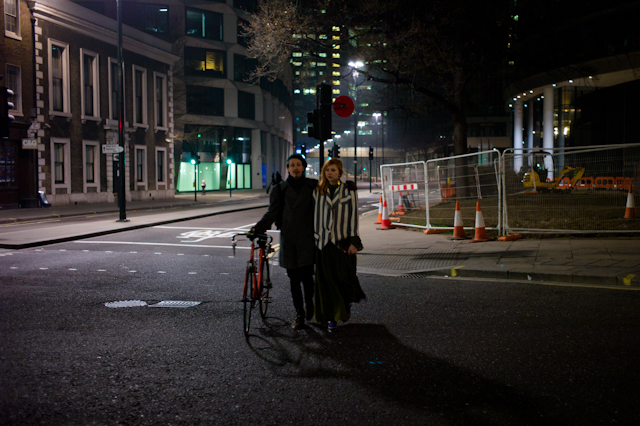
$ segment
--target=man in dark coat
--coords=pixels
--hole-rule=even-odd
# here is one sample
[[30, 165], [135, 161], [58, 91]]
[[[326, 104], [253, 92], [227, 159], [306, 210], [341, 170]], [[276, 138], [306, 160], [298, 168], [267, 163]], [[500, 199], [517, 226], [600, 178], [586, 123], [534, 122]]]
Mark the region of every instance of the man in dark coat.
[[287, 160], [288, 178], [274, 187], [270, 196], [270, 206], [262, 218], [251, 230], [256, 233], [263, 234], [275, 223], [280, 232], [280, 265], [286, 269], [290, 280], [292, 299], [297, 314], [291, 326], [296, 330], [304, 326], [305, 320], [310, 320], [313, 315], [313, 310], [315, 248], [313, 210], [313, 191], [318, 183], [316, 179], [307, 178], [304, 173], [308, 163], [301, 154], [293, 154]]

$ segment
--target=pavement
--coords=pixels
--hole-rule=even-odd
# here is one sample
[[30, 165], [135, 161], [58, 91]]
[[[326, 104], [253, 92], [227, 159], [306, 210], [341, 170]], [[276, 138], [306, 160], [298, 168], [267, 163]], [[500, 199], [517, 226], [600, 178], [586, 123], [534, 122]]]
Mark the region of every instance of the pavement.
[[[626, 237], [528, 238], [512, 241], [492, 241], [471, 244], [468, 240], [451, 240], [451, 234], [426, 235], [419, 230], [402, 228], [381, 231], [376, 223], [378, 210], [371, 210], [361, 215], [360, 232], [365, 249], [358, 254], [358, 273], [397, 276], [423, 276], [500, 279], [583, 285], [634, 287], [640, 289], [640, 239]], [[30, 209], [0, 210], [0, 253], [12, 250], [18, 250], [199, 218], [237, 211], [268, 207], [268, 196], [263, 189], [227, 192], [210, 192], [205, 195], [176, 195], [174, 199], [134, 201], [126, 202], [128, 222], [117, 221], [119, 209], [116, 203], [86, 204]], [[361, 201], [378, 202], [380, 189], [370, 190], [359, 190]], [[74, 218], [93, 219], [74, 221]]]

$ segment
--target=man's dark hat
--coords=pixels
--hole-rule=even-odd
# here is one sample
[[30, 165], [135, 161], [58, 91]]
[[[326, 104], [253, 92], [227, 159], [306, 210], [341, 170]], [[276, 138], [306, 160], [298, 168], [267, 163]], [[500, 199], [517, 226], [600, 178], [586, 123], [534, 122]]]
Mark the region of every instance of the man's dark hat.
[[290, 155], [287, 159], [287, 162], [286, 162], [288, 165], [289, 160], [293, 159], [297, 159], [301, 161], [305, 169], [307, 166], [307, 162], [305, 158], [300, 154], [295, 153], [295, 154]]

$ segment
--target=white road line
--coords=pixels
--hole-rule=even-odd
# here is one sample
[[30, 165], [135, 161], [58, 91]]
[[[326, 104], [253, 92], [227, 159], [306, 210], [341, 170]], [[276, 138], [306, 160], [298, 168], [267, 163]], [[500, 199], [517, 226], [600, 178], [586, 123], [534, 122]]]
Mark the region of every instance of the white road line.
[[202, 230], [225, 231], [242, 231], [255, 225], [255, 223], [250, 224], [237, 227], [231, 228], [220, 228], [198, 227], [189, 227], [167, 226], [155, 226], [152, 228], [169, 229], [183, 229]]
[[[210, 248], [218, 248], [231, 249], [231, 246], [205, 245], [186, 244], [164, 243], [133, 242], [119, 241], [74, 241], [74, 243], [87, 244], [109, 244], [132, 245], [164, 246], [183, 247]], [[251, 247], [237, 246], [236, 249], [244, 249], [249, 250]], [[153, 253], [156, 254], [162, 254], [160, 253]]]

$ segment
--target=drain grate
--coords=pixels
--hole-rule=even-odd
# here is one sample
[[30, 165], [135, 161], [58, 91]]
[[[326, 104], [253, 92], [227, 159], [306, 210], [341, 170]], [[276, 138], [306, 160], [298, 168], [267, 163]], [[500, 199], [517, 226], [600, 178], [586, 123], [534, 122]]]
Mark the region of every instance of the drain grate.
[[136, 307], [147, 306], [147, 303], [143, 301], [139, 300], [127, 300], [123, 301], [109, 302], [105, 303], [105, 306], [109, 308], [117, 308]]
[[202, 303], [203, 302], [197, 301], [173, 301], [170, 300], [166, 301], [162, 301], [158, 303], [151, 305], [148, 306], [151, 307], [159, 307], [180, 308], [186, 308], [196, 306]]

